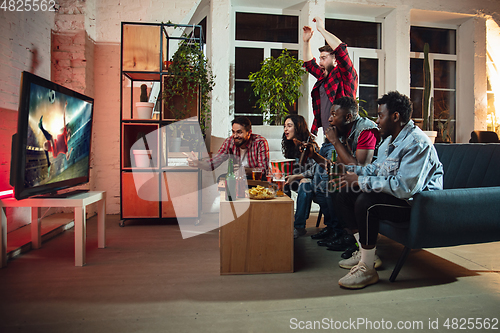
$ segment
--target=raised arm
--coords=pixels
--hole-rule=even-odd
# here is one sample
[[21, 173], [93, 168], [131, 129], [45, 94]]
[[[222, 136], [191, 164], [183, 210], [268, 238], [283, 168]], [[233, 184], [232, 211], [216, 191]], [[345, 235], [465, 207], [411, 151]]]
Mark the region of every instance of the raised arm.
[[309, 61], [313, 59], [313, 56], [310, 44], [310, 39], [312, 38], [313, 32], [312, 28], [309, 26], [304, 26], [303, 29], [303, 61], [305, 62]]
[[315, 17], [312, 22], [316, 22], [316, 26], [317, 30], [321, 33], [324, 38], [329, 46], [334, 50], [339, 46], [342, 42], [339, 38], [334, 35], [326, 30], [325, 27], [323, 20], [319, 17]]

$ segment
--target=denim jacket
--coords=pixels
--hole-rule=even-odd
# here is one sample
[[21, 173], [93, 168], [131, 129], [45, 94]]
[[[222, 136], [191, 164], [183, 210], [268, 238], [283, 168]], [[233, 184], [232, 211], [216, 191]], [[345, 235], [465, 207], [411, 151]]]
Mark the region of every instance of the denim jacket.
[[367, 130], [376, 129], [378, 128], [376, 123], [371, 120], [370, 119], [358, 116], [358, 118], [354, 124], [349, 135], [347, 139], [347, 143], [353, 153], [353, 156], [356, 157], [356, 153], [359, 137], [363, 131]]
[[387, 193], [401, 199], [410, 199], [415, 194], [422, 191], [431, 190], [439, 190], [443, 188], [443, 168], [436, 151], [434, 147], [427, 136], [410, 120], [403, 128], [396, 138], [392, 141], [391, 135], [382, 143], [378, 151], [378, 159], [373, 163], [363, 167], [357, 166], [347, 168], [359, 175], [358, 180], [360, 189], [364, 192], [370, 192], [370, 191]]

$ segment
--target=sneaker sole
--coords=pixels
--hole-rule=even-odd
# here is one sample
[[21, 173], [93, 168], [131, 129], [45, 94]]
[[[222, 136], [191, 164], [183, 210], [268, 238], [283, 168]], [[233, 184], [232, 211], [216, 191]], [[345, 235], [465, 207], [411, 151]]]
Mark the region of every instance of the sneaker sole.
[[[375, 261], [374, 267], [375, 269], [379, 268], [382, 264], [382, 262], [380, 258], [377, 258]], [[357, 263], [354, 265], [350, 265], [340, 264], [339, 262], [339, 267], [346, 269], [350, 269], [356, 265], [359, 264]]]
[[350, 285], [343, 285], [339, 280], [339, 286], [340, 286], [347, 289], [361, 289], [367, 286], [377, 283], [379, 280], [378, 274], [370, 280], [362, 284]]

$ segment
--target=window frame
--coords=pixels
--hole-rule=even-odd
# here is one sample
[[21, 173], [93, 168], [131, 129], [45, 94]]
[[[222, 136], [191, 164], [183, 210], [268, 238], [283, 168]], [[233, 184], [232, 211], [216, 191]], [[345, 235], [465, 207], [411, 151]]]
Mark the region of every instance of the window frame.
[[[301, 37], [300, 33], [301, 21], [300, 11], [290, 10], [283, 10], [268, 8], [237, 7], [233, 7], [232, 14], [232, 39], [233, 43], [232, 50], [232, 62], [236, 67], [236, 48], [240, 47], [243, 48], [258, 48], [264, 50], [263, 60], [271, 56], [271, 49], [280, 49], [297, 50], [300, 55], [301, 47]], [[264, 14], [277, 15], [287, 15], [298, 16], [299, 22], [299, 26], [297, 31], [299, 39], [297, 44], [292, 43], [276, 42], [252, 41], [236, 40], [236, 13]], [[234, 115], [243, 116], [250, 116], [252, 117], [259, 116], [263, 118], [263, 124], [268, 124], [265, 119], [269, 119], [269, 113], [262, 113], [259, 111], [253, 114], [247, 113], [237, 113], [234, 108]], [[242, 79], [238, 79], [233, 76], [232, 88], [229, 96], [233, 96], [232, 100], [235, 101], [236, 89], [235, 91], [236, 82], [251, 82], [248, 78]]]
[[[457, 46], [457, 50], [456, 54], [449, 54], [429, 53], [429, 63], [431, 75], [432, 86], [430, 98], [434, 98], [434, 91], [455, 91], [455, 104], [454, 117], [451, 121], [454, 127], [452, 142], [456, 142], [457, 122], [459, 108], [457, 104], [457, 99], [459, 92], [459, 86], [457, 81], [454, 89], [446, 88], [436, 88], [434, 82], [434, 61], [437, 60], [454, 61], [456, 70], [455, 75], [456, 80], [459, 77], [458, 72], [459, 72], [458, 49], [459, 31], [458, 26], [441, 24], [416, 24], [410, 23], [410, 30], [412, 26], [419, 27], [434, 28], [455, 30], [455, 42]], [[410, 52], [410, 59], [424, 59], [424, 52]], [[446, 119], [441, 119], [433, 118], [433, 123], [439, 122], [443, 123], [447, 121]], [[409, 90], [423, 90], [423, 87], [412, 87], [410, 82]], [[424, 118], [416, 118], [412, 117], [411, 119], [417, 122], [422, 122]], [[437, 130], [434, 125], [434, 131], [438, 131]]]

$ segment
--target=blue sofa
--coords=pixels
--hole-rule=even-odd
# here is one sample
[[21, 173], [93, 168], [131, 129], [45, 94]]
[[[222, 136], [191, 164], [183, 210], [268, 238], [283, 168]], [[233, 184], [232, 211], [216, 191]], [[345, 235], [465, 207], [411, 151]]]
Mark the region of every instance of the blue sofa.
[[389, 280], [394, 282], [411, 249], [433, 248], [500, 241], [500, 144], [492, 143], [485, 144], [475, 143], [467, 144], [435, 144], [436, 149], [444, 168], [444, 189], [440, 191], [423, 192], [414, 196], [410, 221], [403, 223], [395, 223], [388, 221], [380, 221], [380, 233], [387, 237], [404, 245], [403, 251]]

